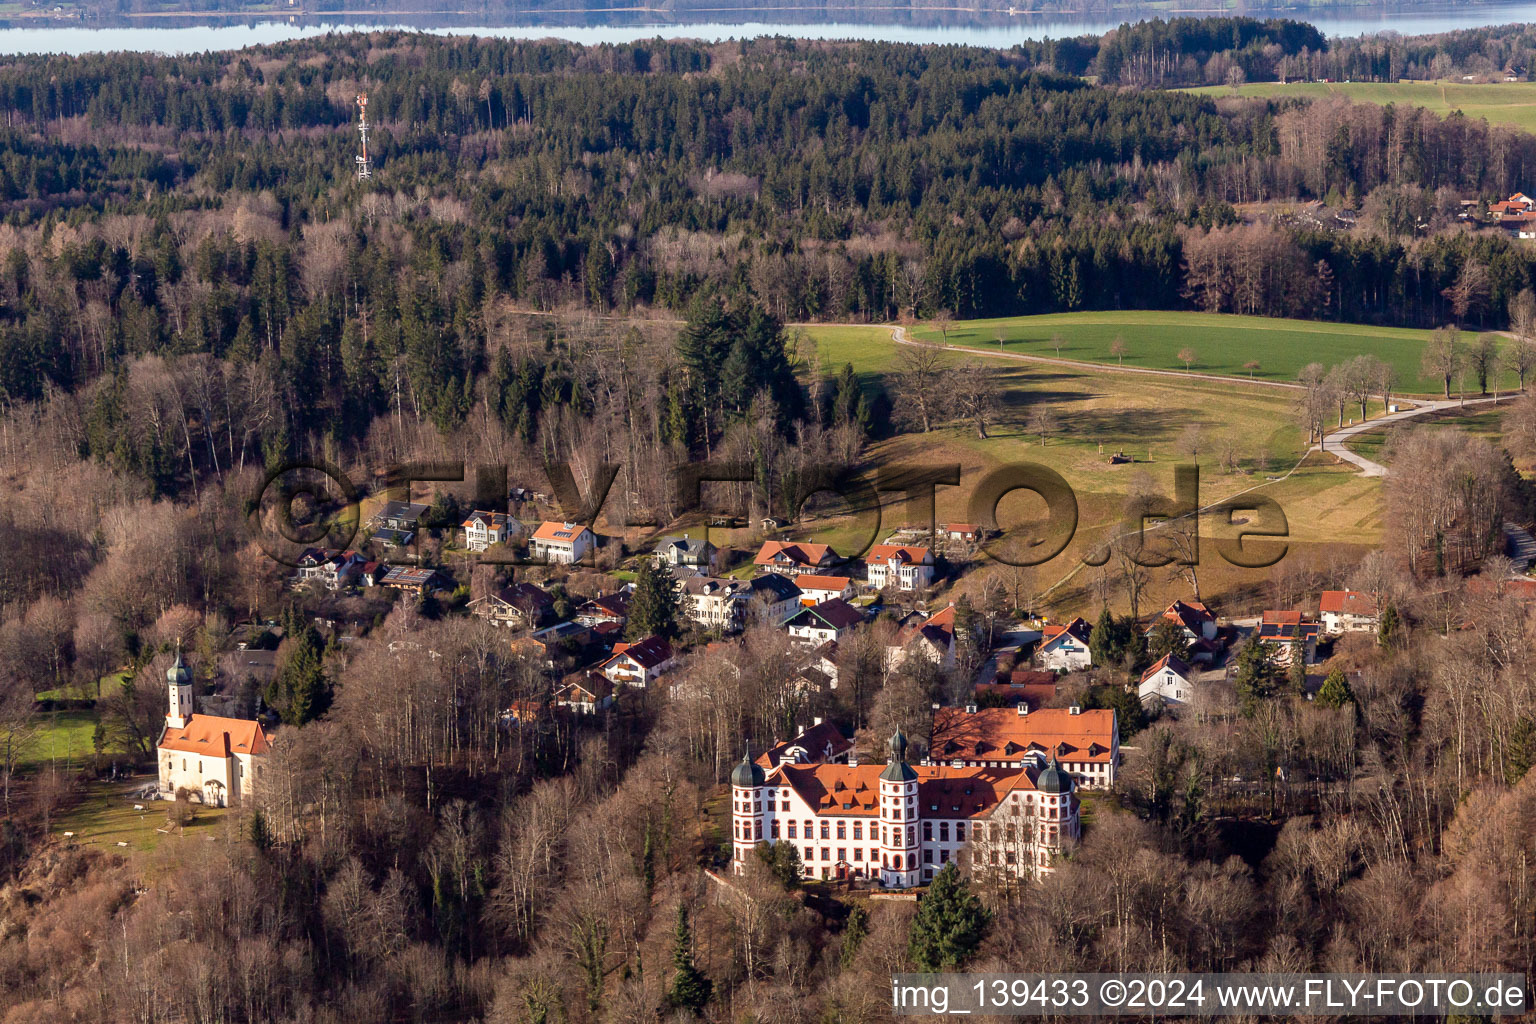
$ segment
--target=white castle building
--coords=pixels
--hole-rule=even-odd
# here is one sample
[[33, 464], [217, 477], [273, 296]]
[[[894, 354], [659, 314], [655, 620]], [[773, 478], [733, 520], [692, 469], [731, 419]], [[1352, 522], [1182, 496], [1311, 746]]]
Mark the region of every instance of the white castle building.
[[157, 747], [160, 798], [174, 800], [178, 790], [186, 789], [207, 805], [221, 807], [236, 803], [258, 783], [271, 739], [259, 722], [194, 713], [192, 676], [178, 651], [175, 663], [167, 672], [169, 709]]
[[1080, 835], [1079, 806], [1072, 777], [1055, 762], [1036, 759], [1005, 767], [913, 766], [907, 763], [907, 740], [899, 731], [889, 741], [890, 759], [886, 765], [781, 763], [769, 772], [746, 757], [732, 772], [733, 828], [733, 871], [740, 875], [758, 843], [792, 842], [798, 850], [805, 878], [871, 878], [887, 888], [906, 888], [928, 883], [946, 862], [959, 861], [973, 872], [1001, 871], [1025, 878], [1050, 873], [1055, 854]]

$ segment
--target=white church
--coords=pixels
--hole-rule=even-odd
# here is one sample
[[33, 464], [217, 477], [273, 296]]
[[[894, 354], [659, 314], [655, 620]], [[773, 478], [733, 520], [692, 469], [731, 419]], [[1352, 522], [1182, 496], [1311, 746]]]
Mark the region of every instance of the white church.
[[173, 801], [178, 790], [186, 789], [208, 806], [221, 807], [237, 804], [259, 781], [272, 739], [259, 722], [194, 713], [192, 676], [178, 651], [175, 663], [167, 672], [169, 707], [164, 729], [157, 745], [159, 768], [159, 797]]

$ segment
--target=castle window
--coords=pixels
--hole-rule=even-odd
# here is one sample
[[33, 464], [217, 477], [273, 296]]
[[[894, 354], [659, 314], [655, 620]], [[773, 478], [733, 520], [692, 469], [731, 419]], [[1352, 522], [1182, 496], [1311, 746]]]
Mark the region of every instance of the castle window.
[[837, 858], [839, 862], [843, 862], [847, 861], [847, 853], [846, 848], [840, 846], [837, 850]]
[[949, 822], [940, 822], [939, 827], [939, 838], [941, 842], [949, 842]]
[[797, 824], [794, 822], [788, 822], [788, 838], [798, 838], [798, 833]]
[[846, 838], [846, 823], [838, 820], [836, 828], [837, 838], [841, 840]]
[[933, 861], [932, 849], [924, 849], [923, 854], [923, 860], [925, 864], [931, 864]]
[[830, 861], [830, 847], [821, 847], [821, 859], [824, 861]]
[[772, 838], [776, 840], [779, 838], [780, 828], [778, 820], [771, 823], [771, 829], [770, 833]]
[[862, 823], [856, 821], [853, 825], [853, 840], [862, 840], [863, 837], [862, 830], [863, 832]]
[[923, 835], [924, 841], [931, 841], [933, 837], [933, 829], [931, 821], [925, 821], [923, 824]]
[[914, 826], [908, 826], [907, 833], [907, 845], [916, 845], [916, 830]]
[[826, 821], [822, 821], [820, 825], [820, 838], [825, 839], [830, 838], [830, 823]]

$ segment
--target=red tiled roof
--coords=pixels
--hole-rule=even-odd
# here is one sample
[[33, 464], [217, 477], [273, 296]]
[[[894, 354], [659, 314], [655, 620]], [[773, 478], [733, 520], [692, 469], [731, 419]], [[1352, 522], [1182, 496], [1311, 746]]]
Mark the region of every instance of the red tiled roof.
[[[919, 816], [958, 817], [982, 817], [989, 814], [1014, 789], [1034, 790], [1035, 784], [1030, 770], [1023, 768], [961, 768], [913, 765], [918, 783]], [[878, 817], [879, 777], [885, 766], [878, 764], [847, 765], [839, 764], [805, 765], [782, 763], [768, 780], [770, 785], [789, 785], [818, 815]]]
[[589, 532], [587, 527], [579, 524], [544, 521], [533, 534], [533, 538], [541, 541], [574, 544], [576, 538], [585, 532]]
[[670, 660], [673, 655], [672, 649], [667, 639], [657, 636], [651, 636], [632, 644], [615, 644], [614, 655], [605, 664], [610, 664], [622, 657], [628, 657], [645, 669], [655, 668]]
[[1345, 591], [1323, 591], [1320, 598], [1320, 612], [1327, 612], [1368, 616], [1375, 615], [1377, 611], [1374, 600], [1371, 595], [1361, 592], [1343, 590]]
[[1074, 762], [1107, 762], [1111, 760], [1116, 726], [1114, 711], [1106, 709], [1083, 710], [1074, 716], [1068, 708], [1042, 709], [1022, 716], [1013, 708], [979, 709], [971, 712], [961, 708], [941, 708], [935, 712], [930, 756], [934, 761], [965, 760], [1020, 760], [1032, 751]]
[[1090, 628], [1082, 617], [1077, 617], [1064, 625], [1048, 625], [1043, 628], [1042, 635], [1042, 648], [1056, 641], [1065, 634], [1070, 634], [1081, 643], [1088, 644]]
[[754, 564], [759, 565], [773, 564], [781, 556], [799, 565], [814, 566], [820, 565], [830, 557], [831, 551], [829, 545], [807, 542], [792, 542], [766, 541], [754, 559]]
[[759, 755], [755, 760], [766, 770], [770, 770], [785, 762], [788, 751], [794, 747], [804, 748], [813, 761], [804, 763], [820, 763], [825, 751], [830, 753], [831, 758], [841, 756], [853, 747], [852, 741], [848, 739], [831, 722], [823, 722], [806, 730], [794, 739], [779, 743]]
[[840, 593], [851, 585], [851, 581], [846, 577], [822, 575], [802, 574], [796, 578], [795, 583], [802, 591], [815, 590], [821, 590], [834, 591]]
[[270, 749], [270, 738], [257, 721], [193, 714], [184, 728], [176, 729], [168, 726], [159, 744], [160, 749], [223, 758], [236, 754], [263, 755]]
[[866, 557], [866, 562], [879, 562], [929, 564], [933, 561], [930, 549], [921, 546], [903, 545], [882, 545], [874, 545]]
[[1169, 654], [1160, 659], [1146, 670], [1141, 677], [1141, 682], [1145, 682], [1168, 667], [1185, 679], [1193, 679], [1193, 671], [1190, 666], [1176, 656]]

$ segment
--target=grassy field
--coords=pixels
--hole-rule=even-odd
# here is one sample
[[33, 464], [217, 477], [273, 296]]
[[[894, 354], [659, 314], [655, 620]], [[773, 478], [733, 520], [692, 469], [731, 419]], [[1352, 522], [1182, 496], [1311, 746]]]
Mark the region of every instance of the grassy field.
[[89, 762], [94, 753], [93, 736], [97, 720], [96, 712], [88, 710], [72, 710], [38, 714], [36, 723], [37, 729], [22, 759], [22, 767], [35, 768], [55, 761], [62, 767], [78, 768]]
[[[1093, 572], [1076, 568], [1082, 557], [1120, 525], [1127, 496], [1144, 486], [1171, 496], [1174, 466], [1191, 458], [1180, 450], [1180, 437], [1191, 423], [1200, 426], [1207, 444], [1200, 454], [1202, 504], [1255, 489], [1280, 503], [1287, 517], [1295, 550], [1334, 545], [1369, 545], [1379, 541], [1379, 483], [1328, 457], [1315, 457], [1293, 472], [1306, 448], [1289, 391], [1266, 386], [1100, 372], [1094, 366], [1067, 367], [991, 357], [1003, 375], [1005, 394], [1001, 417], [985, 440], [963, 425], [949, 425], [925, 435], [908, 433], [874, 443], [868, 456], [874, 465], [958, 463], [962, 486], [937, 490], [938, 521], [971, 520], [970, 497], [978, 480], [998, 465], [1026, 461], [1047, 465], [1065, 477], [1078, 497], [1079, 529], [1069, 549], [1034, 572], [1035, 587], [1073, 576], [1058, 592], [1062, 608], [1091, 600], [1083, 591]], [[811, 328], [824, 372], [850, 362], [867, 382], [892, 369], [896, 347], [887, 328]], [[1203, 594], [1260, 592], [1269, 571], [1227, 568], [1215, 554], [1213, 541], [1237, 531], [1211, 522], [1202, 526], [1206, 547], [1201, 570]], [[1026, 522], [1039, 516], [1038, 500], [1023, 494], [1006, 497], [998, 512], [1005, 524]], [[1028, 428], [1030, 410], [1043, 402], [1055, 412], [1060, 424], [1044, 446]], [[1186, 583], [1156, 569], [1148, 600], [1187, 596]], [[847, 518], [817, 524], [813, 539], [835, 543], [859, 532]], [[897, 495], [883, 496], [882, 533], [906, 523]], [[1239, 458], [1236, 472], [1220, 469], [1215, 454], [1219, 443], [1229, 439]], [[1135, 461], [1112, 465], [1108, 455], [1121, 450]]]
[[[1372, 354], [1396, 366], [1402, 388], [1419, 393], [1433, 393], [1436, 381], [1420, 378], [1420, 362], [1427, 331], [1310, 321], [1185, 312], [1145, 311], [1109, 311], [956, 322], [943, 332], [928, 324], [912, 329], [912, 337], [971, 348], [981, 348], [1057, 358], [1053, 337], [1061, 337], [1060, 358], [1109, 364], [1121, 362], [1109, 351], [1117, 338], [1125, 340], [1124, 366], [1248, 377], [1272, 381], [1293, 381], [1301, 368], [1312, 361], [1333, 365], [1360, 354]], [[1185, 348], [1197, 356], [1188, 368], [1177, 356]], [[1260, 363], [1255, 370], [1244, 368], [1250, 360]], [[846, 333], [864, 328], [837, 328]]]
[[[1456, 109], [1471, 118], [1485, 118], [1491, 123], [1511, 124], [1528, 131], [1536, 131], [1536, 82], [1478, 84], [1438, 82], [1364, 83], [1250, 83], [1239, 88], [1239, 95], [1269, 98], [1294, 96], [1317, 98], [1340, 94], [1354, 101], [1381, 104], [1406, 104], [1424, 107], [1442, 116]], [[1213, 96], [1231, 95], [1230, 87], [1215, 86], [1189, 90]]]
[[[1470, 411], [1451, 411], [1443, 414], [1428, 416], [1415, 421], [1414, 426], [1460, 429], [1467, 433], [1498, 443], [1502, 436], [1502, 418], [1509, 406], [1503, 405], [1499, 407], [1482, 406]], [[1380, 429], [1363, 432], [1348, 439], [1345, 443], [1350, 450], [1384, 465], [1389, 465], [1392, 461], [1386, 452], [1386, 443], [1393, 428], [1385, 427]]]
[[[193, 821], [184, 828], [169, 826], [167, 819], [168, 802], [138, 801], [146, 810], [137, 811], [131, 793], [147, 780], [133, 782], [92, 785], [81, 800], [58, 818], [52, 829], [53, 835], [62, 837], [65, 832], [73, 832], [72, 842], [141, 853], [150, 852], [167, 843], [205, 842], [225, 837], [225, 824], [229, 810], [195, 807]], [[127, 848], [118, 848], [118, 842], [127, 843]]]

